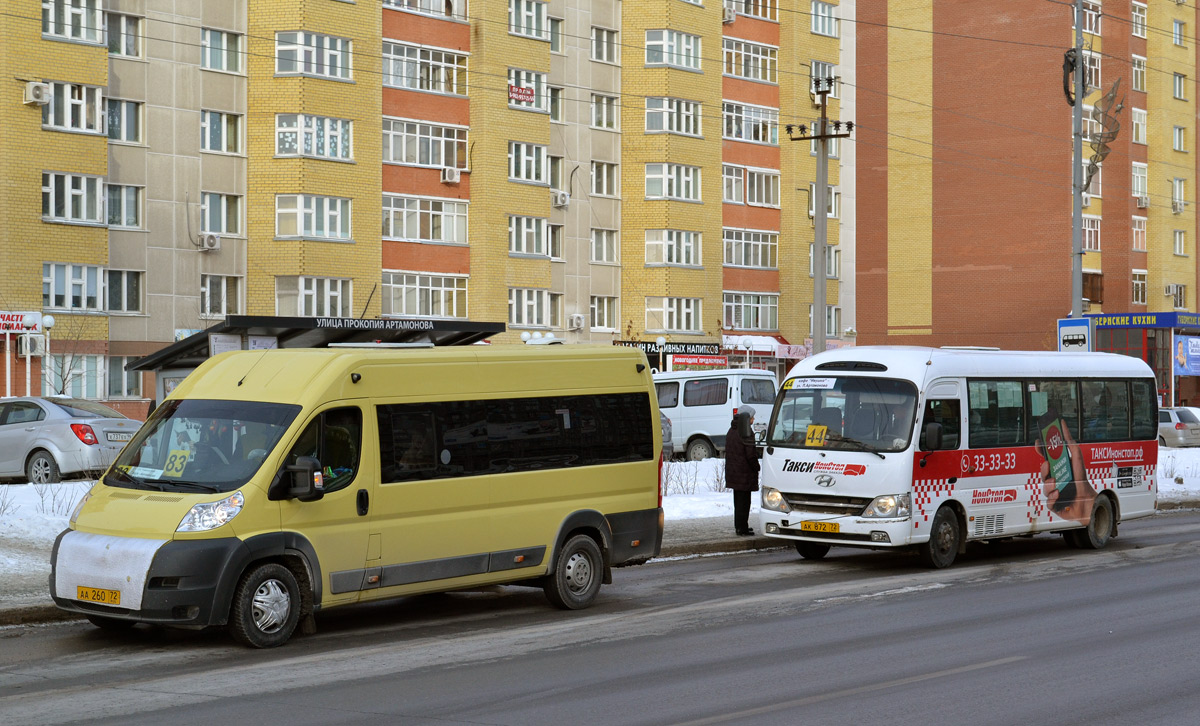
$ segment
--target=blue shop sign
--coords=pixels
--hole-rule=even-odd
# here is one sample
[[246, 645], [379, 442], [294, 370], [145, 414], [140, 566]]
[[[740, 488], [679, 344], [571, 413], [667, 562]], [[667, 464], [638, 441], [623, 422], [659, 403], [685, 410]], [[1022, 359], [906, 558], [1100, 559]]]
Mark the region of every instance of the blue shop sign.
[[1189, 328], [1200, 329], [1200, 314], [1180, 312], [1168, 313], [1141, 313], [1088, 315], [1087, 317], [1096, 319], [1097, 328]]

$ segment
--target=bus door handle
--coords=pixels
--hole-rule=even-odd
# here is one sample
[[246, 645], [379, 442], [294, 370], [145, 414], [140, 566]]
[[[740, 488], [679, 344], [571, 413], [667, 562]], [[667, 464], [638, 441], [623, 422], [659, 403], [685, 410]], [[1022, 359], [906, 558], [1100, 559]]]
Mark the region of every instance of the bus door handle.
[[367, 489], [360, 489], [357, 493], [357, 512], [359, 516], [365, 516], [369, 510], [369, 497]]

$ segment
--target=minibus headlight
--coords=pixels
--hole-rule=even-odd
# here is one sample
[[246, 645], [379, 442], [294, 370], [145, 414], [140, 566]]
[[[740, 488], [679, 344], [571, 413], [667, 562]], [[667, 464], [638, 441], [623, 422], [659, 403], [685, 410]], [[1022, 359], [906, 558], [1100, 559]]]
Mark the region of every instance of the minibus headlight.
[[782, 493], [776, 489], [769, 487], [762, 487], [761, 503], [763, 508], [774, 511], [789, 513], [791, 509]]
[[74, 508], [69, 518], [69, 526], [74, 527], [77, 519], [84, 506], [92, 496], [90, 488], [89, 491], [84, 494]]
[[196, 504], [184, 517], [177, 528], [176, 532], [196, 532], [212, 530], [226, 524], [241, 511], [244, 505], [244, 497], [241, 492], [237, 492], [217, 502]]
[[901, 518], [910, 516], [910, 495], [906, 494], [886, 495], [875, 498], [867, 507], [861, 516], [869, 518]]

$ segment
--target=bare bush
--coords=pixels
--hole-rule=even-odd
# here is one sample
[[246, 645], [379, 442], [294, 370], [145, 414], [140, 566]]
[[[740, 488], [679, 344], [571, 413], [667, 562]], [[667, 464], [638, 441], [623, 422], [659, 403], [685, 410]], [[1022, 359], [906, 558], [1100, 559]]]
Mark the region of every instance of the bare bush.
[[9, 485], [0, 485], [0, 518], [11, 515], [15, 512], [17, 507], [12, 495], [12, 490]]
[[709, 491], [720, 491], [724, 490], [726, 486], [725, 467], [725, 459], [720, 459], [715, 467], [713, 477], [709, 482]]
[[35, 491], [39, 499], [36, 509], [38, 513], [45, 515], [65, 516], [70, 514], [80, 499], [90, 486], [90, 482], [62, 482], [50, 484], [34, 484]]
[[698, 486], [698, 479], [697, 462], [670, 462], [666, 464], [667, 469], [666, 480], [666, 491], [667, 495], [674, 494], [688, 495], [695, 494]]

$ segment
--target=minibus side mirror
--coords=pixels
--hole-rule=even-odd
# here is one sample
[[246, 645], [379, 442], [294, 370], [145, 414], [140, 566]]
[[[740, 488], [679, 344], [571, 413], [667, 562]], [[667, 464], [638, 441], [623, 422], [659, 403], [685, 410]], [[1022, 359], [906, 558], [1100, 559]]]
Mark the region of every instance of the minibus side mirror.
[[926, 424], [924, 434], [924, 442], [923, 449], [933, 451], [938, 450], [942, 448], [942, 427], [940, 423], [933, 422]]
[[287, 491], [288, 498], [294, 498], [304, 502], [316, 501], [322, 499], [324, 494], [323, 475], [319, 461], [312, 457], [298, 457], [295, 464], [286, 467], [287, 474], [290, 478], [290, 485]]

